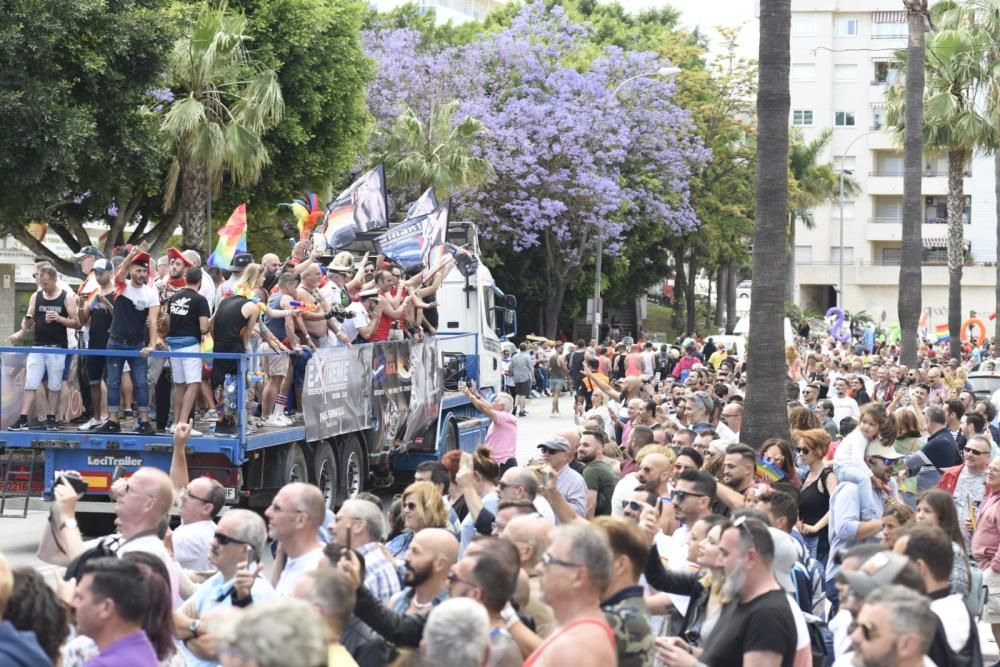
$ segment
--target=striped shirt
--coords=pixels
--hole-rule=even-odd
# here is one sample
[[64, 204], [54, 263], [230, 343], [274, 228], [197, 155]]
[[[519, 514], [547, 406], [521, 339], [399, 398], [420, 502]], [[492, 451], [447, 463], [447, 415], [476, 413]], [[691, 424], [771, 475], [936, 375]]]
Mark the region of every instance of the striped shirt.
[[402, 590], [398, 574], [392, 563], [386, 556], [378, 542], [371, 542], [357, 548], [358, 553], [364, 557], [366, 570], [364, 584], [381, 602], [386, 602], [395, 594]]

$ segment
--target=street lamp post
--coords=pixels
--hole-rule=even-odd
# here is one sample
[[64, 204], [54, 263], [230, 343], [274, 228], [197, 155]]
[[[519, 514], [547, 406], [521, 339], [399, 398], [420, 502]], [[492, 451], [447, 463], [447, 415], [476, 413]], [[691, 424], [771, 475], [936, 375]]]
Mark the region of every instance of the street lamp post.
[[845, 302], [844, 291], [844, 213], [845, 195], [844, 191], [845, 185], [844, 180], [846, 174], [854, 173], [844, 168], [844, 162], [855, 142], [865, 137], [875, 133], [878, 131], [869, 131], [854, 138], [847, 146], [841, 159], [841, 166], [839, 170], [839, 254], [838, 258], [839, 278], [838, 295], [837, 304], [839, 308], [844, 309]]
[[[600, 291], [602, 268], [603, 242], [603, 236], [598, 233], [595, 266], [593, 309], [592, 340], [599, 341], [600, 328], [601, 322]], [[674, 66], [664, 66], [655, 71], [647, 72], [629, 77], [618, 84], [612, 92], [612, 97], [616, 97], [624, 85], [637, 79], [657, 76], [665, 78], [672, 78], [681, 72], [681, 68]]]

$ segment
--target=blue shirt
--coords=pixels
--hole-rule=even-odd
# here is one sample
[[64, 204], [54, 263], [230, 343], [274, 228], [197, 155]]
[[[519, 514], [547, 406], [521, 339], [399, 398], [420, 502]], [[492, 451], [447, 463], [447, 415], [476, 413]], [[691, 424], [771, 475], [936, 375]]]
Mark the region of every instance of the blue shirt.
[[[878, 532], [860, 541], [856, 536], [860, 521], [860, 502], [857, 483], [845, 481], [838, 484], [830, 499], [830, 516], [828, 528], [829, 544], [829, 558], [826, 567], [826, 581], [833, 580], [840, 569], [840, 565], [835, 562], [835, 555], [841, 551], [858, 544], [878, 541]], [[876, 509], [875, 517], [884, 515], [884, 496], [882, 492], [873, 489], [873, 498]], [[895, 496], [895, 481], [891, 485]]]
[[[196, 608], [198, 618], [204, 618], [207, 612], [217, 607], [232, 607], [232, 601], [231, 594], [233, 585], [232, 580], [224, 580], [222, 573], [218, 572], [201, 584], [180, 609], [190, 604]], [[251, 595], [255, 604], [278, 596], [272, 586], [265, 578], [258, 576], [251, 589]], [[214, 661], [202, 660], [189, 651], [182, 641], [177, 641], [179, 650], [186, 660], [189, 667], [215, 667], [218, 663]]]
[[144, 631], [140, 630], [118, 640], [107, 647], [97, 656], [85, 663], [83, 667], [158, 667], [159, 663], [154, 648]]
[[[459, 558], [461, 558], [465, 550], [474, 537], [476, 533], [473, 517], [471, 511], [461, 523], [460, 534], [460, 545]], [[498, 496], [495, 491], [488, 494], [482, 498], [483, 507], [495, 516], [497, 512], [498, 500]]]
[[397, 571], [392, 562], [385, 556], [379, 543], [371, 542], [357, 548], [357, 552], [361, 554], [365, 561], [365, 585], [381, 602], [387, 602], [390, 598], [401, 590], [401, 584]]

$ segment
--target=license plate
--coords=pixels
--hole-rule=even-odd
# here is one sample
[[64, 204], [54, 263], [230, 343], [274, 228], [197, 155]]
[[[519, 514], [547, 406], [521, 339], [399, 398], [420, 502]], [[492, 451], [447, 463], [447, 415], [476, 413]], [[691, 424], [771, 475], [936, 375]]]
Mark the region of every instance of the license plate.
[[226, 495], [226, 501], [235, 501], [237, 496], [237, 489], [233, 487], [225, 487]]

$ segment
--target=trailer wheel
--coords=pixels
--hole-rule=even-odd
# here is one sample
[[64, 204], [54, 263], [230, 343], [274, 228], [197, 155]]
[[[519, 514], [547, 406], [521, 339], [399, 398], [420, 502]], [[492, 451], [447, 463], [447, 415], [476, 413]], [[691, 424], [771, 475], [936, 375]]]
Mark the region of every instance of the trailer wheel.
[[442, 434], [442, 445], [440, 449], [442, 455], [448, 452], [455, 450], [459, 448], [459, 439], [457, 423], [454, 419], [448, 419], [445, 423]]
[[315, 451], [313, 457], [313, 480], [323, 493], [327, 508], [333, 510], [337, 501], [338, 483], [339, 478], [337, 465], [332, 446], [326, 441], [315, 444]]
[[297, 443], [291, 443], [284, 459], [285, 466], [282, 478], [282, 484], [294, 482], [302, 482], [306, 483], [310, 480], [308, 465], [306, 456], [301, 446]]
[[356, 435], [348, 435], [341, 439], [338, 453], [339, 463], [339, 504], [352, 497], [365, 489], [367, 477], [367, 464], [365, 451]]

